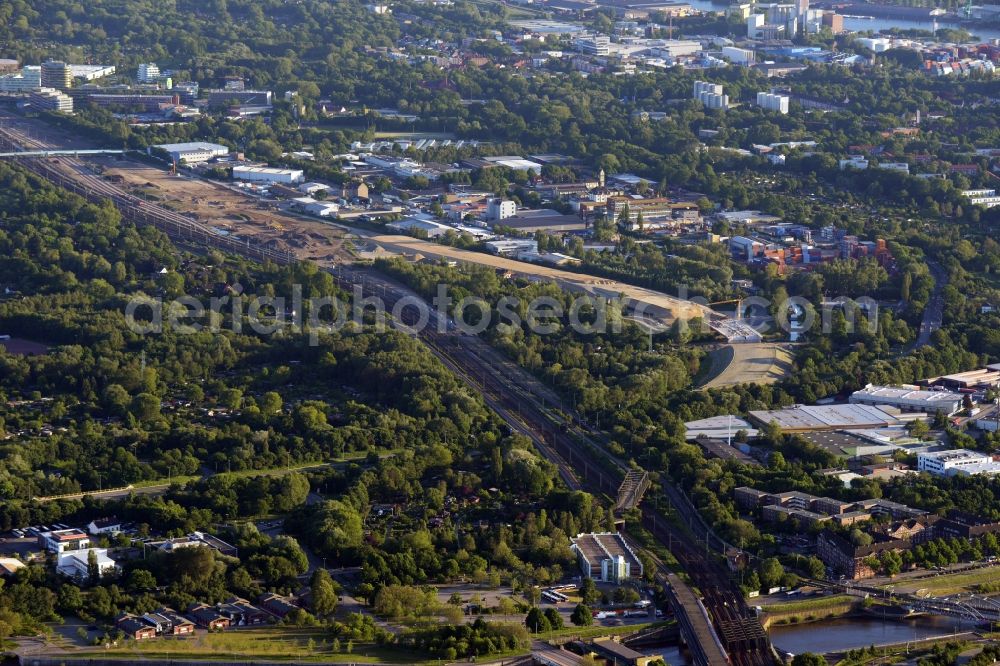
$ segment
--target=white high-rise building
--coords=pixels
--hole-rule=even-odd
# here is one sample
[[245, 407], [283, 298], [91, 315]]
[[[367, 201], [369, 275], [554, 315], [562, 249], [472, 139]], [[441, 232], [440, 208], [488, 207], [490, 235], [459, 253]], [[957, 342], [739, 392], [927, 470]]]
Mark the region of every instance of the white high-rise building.
[[704, 93], [723, 95], [723, 86], [720, 84], [715, 84], [697, 80], [693, 84], [693, 97], [696, 99], [701, 99], [701, 97]]
[[160, 77], [160, 71], [158, 65], [154, 63], [145, 63], [139, 65], [137, 69], [137, 80], [141, 83], [156, 83]]
[[799, 6], [792, 4], [773, 4], [768, 6], [767, 13], [767, 23], [770, 24], [784, 26], [785, 34], [790, 37], [795, 36], [798, 32], [800, 22], [805, 20], [805, 16], [799, 14]]
[[790, 98], [787, 96], [763, 92], [757, 93], [757, 105], [764, 109], [772, 111], [776, 111], [783, 114], [789, 113], [789, 106]]
[[701, 102], [706, 108], [719, 109], [727, 109], [729, 105], [729, 97], [724, 93], [722, 84], [714, 84], [702, 81], [695, 81], [693, 89], [693, 97]]

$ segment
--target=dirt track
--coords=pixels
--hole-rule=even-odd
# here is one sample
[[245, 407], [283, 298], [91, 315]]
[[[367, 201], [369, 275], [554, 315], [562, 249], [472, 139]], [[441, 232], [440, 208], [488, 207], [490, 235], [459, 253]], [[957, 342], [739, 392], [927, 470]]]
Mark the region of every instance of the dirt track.
[[637, 304], [644, 304], [649, 315], [657, 315], [668, 323], [679, 317], [686, 319], [711, 316], [712, 310], [698, 304], [672, 297], [662, 293], [613, 280], [559, 269], [554, 267], [523, 262], [489, 254], [459, 249], [400, 235], [379, 235], [369, 239], [390, 251], [405, 255], [420, 255], [426, 257], [441, 258], [487, 266], [529, 278], [540, 278], [553, 281], [572, 291], [581, 291], [607, 298], [626, 296]]

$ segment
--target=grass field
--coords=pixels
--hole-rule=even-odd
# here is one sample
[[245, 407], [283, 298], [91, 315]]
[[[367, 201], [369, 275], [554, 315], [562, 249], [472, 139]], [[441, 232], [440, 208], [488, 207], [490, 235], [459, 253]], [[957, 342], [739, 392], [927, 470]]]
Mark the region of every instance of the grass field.
[[296, 660], [355, 663], [391, 662], [396, 663], [415, 663], [412, 656], [366, 643], [356, 643], [349, 654], [346, 650], [347, 641], [341, 641], [338, 652], [334, 652], [332, 640], [324, 629], [280, 627], [276, 628], [237, 629], [221, 633], [200, 633], [194, 637], [171, 639], [160, 638], [142, 641], [123, 641], [116, 647], [105, 649], [83, 650], [73, 655], [118, 658], [124, 661], [139, 660], [159, 661], [173, 658], [198, 659], [227, 659], [262, 658], [270, 660]]
[[627, 524], [628, 534], [644, 548], [650, 551], [668, 567], [675, 571], [680, 571], [679, 563], [669, 550], [661, 544], [644, 528], [640, 524], [630, 520]]
[[784, 603], [772, 604], [763, 607], [765, 612], [774, 613], [807, 612], [827, 609], [835, 607], [858, 600], [858, 598], [847, 595], [831, 595], [833, 596], [820, 597]]
[[926, 590], [934, 595], [941, 595], [973, 590], [977, 585], [1000, 582], [1000, 565], [976, 570], [969, 572], [963, 572], [930, 577], [899, 584], [895, 586], [895, 590], [901, 592], [915, 592], [919, 590]]
[[595, 625], [588, 627], [567, 626], [561, 629], [532, 635], [533, 637], [545, 640], [570, 637], [582, 639], [603, 636], [615, 636], [635, 633], [654, 626], [666, 625], [668, 622], [644, 623], [609, 627], [600, 625]]
[[178, 475], [168, 478], [161, 478], [135, 482], [131, 485], [136, 488], [141, 488], [163, 486], [165, 487], [173, 483], [178, 483], [182, 485], [202, 477], [199, 475]]

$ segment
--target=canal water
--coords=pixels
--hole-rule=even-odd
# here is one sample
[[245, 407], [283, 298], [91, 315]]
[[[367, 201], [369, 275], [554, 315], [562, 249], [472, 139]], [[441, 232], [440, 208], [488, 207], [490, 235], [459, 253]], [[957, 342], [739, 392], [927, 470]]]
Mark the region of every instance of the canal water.
[[[898, 644], [970, 631], [976, 627], [957, 619], [932, 616], [916, 617], [906, 621], [886, 620], [864, 616], [841, 618], [814, 623], [788, 626], [773, 626], [769, 631], [771, 640], [778, 652], [796, 654], [807, 652], [822, 654], [866, 647], [873, 645]], [[647, 655], [661, 657], [669, 666], [687, 666], [691, 663], [677, 646], [666, 646], [642, 651]]]
[[823, 653], [842, 651], [876, 645], [903, 643], [972, 630], [974, 626], [953, 618], [928, 616], [912, 618], [904, 621], [884, 621], [877, 618], [863, 617], [840, 618], [816, 623], [787, 626], [773, 626], [769, 631], [771, 641], [779, 651], [795, 654], [806, 652]]
[[[930, 31], [935, 31], [935, 24], [930, 21], [919, 21], [865, 17], [844, 17], [844, 28], [849, 31], [868, 31], [877, 32], [894, 28], [905, 30], [915, 29]], [[944, 21], [937, 21], [937, 29], [947, 28], [964, 29], [983, 41], [994, 39], [1000, 39], [1000, 29], [978, 28], [972, 25], [961, 25], [956, 23]]]
[[668, 666], [687, 666], [692, 663], [683, 656], [679, 647], [673, 646], [669, 647], [657, 648], [649, 650], [644, 650], [643, 653], [651, 656], [657, 656], [663, 659]]

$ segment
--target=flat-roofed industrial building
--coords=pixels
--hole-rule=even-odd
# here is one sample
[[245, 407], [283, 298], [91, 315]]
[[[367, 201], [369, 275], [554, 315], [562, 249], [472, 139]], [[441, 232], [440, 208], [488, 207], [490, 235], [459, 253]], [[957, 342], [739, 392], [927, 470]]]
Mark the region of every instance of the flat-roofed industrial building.
[[749, 416], [751, 421], [762, 426], [774, 422], [785, 432], [804, 432], [830, 430], [878, 428], [899, 425], [924, 415], [916, 414], [903, 415], [898, 410], [862, 404], [836, 404], [832, 405], [810, 406], [798, 405], [782, 409], [750, 411]]
[[223, 145], [205, 142], [187, 142], [185, 143], [161, 144], [154, 147], [166, 151], [175, 162], [183, 161], [189, 164], [205, 162], [217, 157], [229, 155], [229, 148]]
[[282, 169], [262, 167], [242, 166], [237, 166], [233, 168], [233, 179], [256, 182], [291, 184], [296, 183], [300, 183], [304, 181], [304, 172], [300, 170]]
[[863, 389], [853, 392], [849, 399], [852, 404], [857, 404], [881, 407], [887, 406], [892, 407], [905, 411], [919, 411], [932, 414], [939, 411], [947, 415], [953, 414], [961, 409], [963, 396], [949, 391], [934, 391], [922, 390], [909, 386], [880, 386], [869, 384]]

